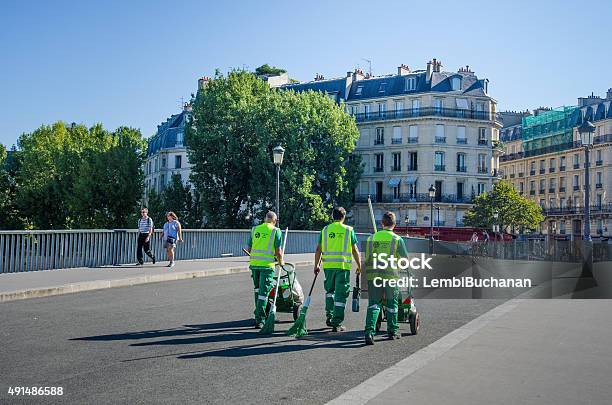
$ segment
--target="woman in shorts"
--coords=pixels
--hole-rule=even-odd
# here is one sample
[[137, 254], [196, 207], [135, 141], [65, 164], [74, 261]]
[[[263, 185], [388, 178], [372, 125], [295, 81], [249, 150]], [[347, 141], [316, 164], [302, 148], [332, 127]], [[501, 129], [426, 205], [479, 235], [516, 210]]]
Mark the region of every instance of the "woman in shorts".
[[174, 212], [170, 211], [166, 215], [167, 222], [163, 225], [163, 232], [162, 237], [165, 250], [166, 249], [169, 262], [168, 267], [174, 267], [174, 260], [176, 244], [180, 241], [182, 241], [182, 228], [177, 216]]

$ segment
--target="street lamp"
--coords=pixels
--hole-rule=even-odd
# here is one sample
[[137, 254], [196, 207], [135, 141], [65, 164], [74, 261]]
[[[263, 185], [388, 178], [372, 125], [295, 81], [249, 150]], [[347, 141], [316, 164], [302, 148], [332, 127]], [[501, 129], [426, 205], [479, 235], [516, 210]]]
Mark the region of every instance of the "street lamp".
[[584, 215], [584, 235], [583, 239], [586, 241], [591, 241], [590, 218], [590, 176], [589, 171], [590, 161], [589, 150], [593, 144], [593, 133], [595, 130], [595, 126], [590, 121], [586, 120], [577, 128], [580, 135], [581, 142], [585, 152], [585, 180]]
[[498, 221], [499, 215], [499, 214], [497, 210], [493, 212], [494, 224], [493, 230], [494, 234], [494, 242], [497, 242]]
[[279, 200], [280, 176], [280, 166], [282, 165], [284, 153], [285, 150], [279, 145], [273, 149], [273, 161], [276, 168], [276, 205], [277, 223], [280, 223], [279, 216], [280, 218], [280, 204]]
[[429, 189], [428, 192], [430, 199], [430, 241], [429, 246], [430, 254], [433, 254], [433, 249], [434, 245], [433, 238], [433, 206], [434, 198], [436, 194], [436, 189], [434, 185], [432, 184]]

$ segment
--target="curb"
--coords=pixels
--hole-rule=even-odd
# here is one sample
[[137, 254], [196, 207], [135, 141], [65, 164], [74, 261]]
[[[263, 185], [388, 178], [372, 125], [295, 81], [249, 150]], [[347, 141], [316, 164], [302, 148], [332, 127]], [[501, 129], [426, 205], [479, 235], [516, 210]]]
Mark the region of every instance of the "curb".
[[[224, 275], [236, 274], [249, 272], [248, 266], [223, 268], [195, 271], [176, 272], [172, 273], [148, 275], [122, 279], [89, 281], [64, 285], [29, 289], [0, 293], [0, 303], [35, 298], [40, 298], [89, 291], [99, 290], [118, 287], [124, 287], [169, 281], [173, 281]], [[315, 261], [294, 262], [295, 266], [312, 265]]]

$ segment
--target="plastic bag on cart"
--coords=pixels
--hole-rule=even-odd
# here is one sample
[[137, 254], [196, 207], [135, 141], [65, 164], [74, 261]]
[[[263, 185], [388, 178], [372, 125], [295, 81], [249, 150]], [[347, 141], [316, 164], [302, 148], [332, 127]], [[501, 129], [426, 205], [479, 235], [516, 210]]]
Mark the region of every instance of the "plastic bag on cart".
[[304, 300], [304, 295], [302, 287], [297, 279], [294, 265], [289, 263], [288, 265], [285, 265], [286, 277], [281, 283], [281, 289], [279, 292], [284, 300], [288, 300], [292, 299], [296, 304], [303, 304]]

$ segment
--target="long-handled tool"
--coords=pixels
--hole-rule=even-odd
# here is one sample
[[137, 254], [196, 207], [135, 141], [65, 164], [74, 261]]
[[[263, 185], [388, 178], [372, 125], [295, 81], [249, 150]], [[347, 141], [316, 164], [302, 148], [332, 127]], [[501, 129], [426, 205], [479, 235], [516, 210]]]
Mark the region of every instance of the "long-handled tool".
[[[275, 321], [276, 307], [276, 303], [278, 292], [280, 288], [280, 279], [282, 271], [282, 264], [278, 271], [273, 301], [269, 312], [265, 322], [263, 326], [259, 332], [261, 334], [272, 334], [274, 331]], [[285, 235], [283, 243], [283, 255], [286, 245], [288, 231], [288, 228], [286, 228]]]
[[352, 300], [352, 311], [355, 312], [359, 312], [360, 308], [360, 298], [361, 294], [360, 281], [360, 274], [356, 274], [356, 284], [354, 288], [353, 287]]
[[309, 293], [305, 300], [303, 305], [299, 316], [293, 325], [286, 333], [287, 335], [292, 336], [299, 337], [307, 335], [308, 333], [306, 326], [306, 315], [311, 301], [311, 297], [315, 283], [317, 279], [319, 273], [316, 273], [310, 288]]
[[374, 214], [371, 199], [369, 195], [368, 196], [368, 205], [372, 223], [374, 232], [375, 233], [377, 232], [377, 228]]

